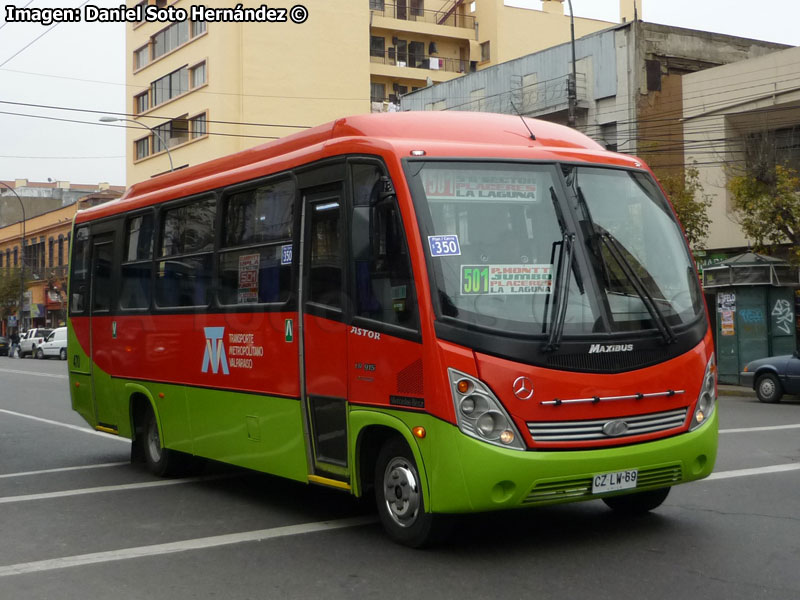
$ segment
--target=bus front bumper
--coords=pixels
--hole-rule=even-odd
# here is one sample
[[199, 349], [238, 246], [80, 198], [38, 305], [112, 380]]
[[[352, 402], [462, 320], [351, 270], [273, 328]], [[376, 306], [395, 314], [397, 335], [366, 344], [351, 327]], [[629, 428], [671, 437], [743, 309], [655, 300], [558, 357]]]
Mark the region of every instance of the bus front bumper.
[[[426, 465], [431, 512], [452, 513], [484, 511], [597, 499], [610, 495], [666, 487], [707, 477], [713, 471], [717, 449], [718, 413], [715, 409], [708, 422], [695, 431], [656, 441], [615, 448], [568, 451], [514, 451], [487, 444], [462, 434], [456, 427], [440, 421], [436, 434], [439, 443], [421, 450]], [[593, 479], [599, 475], [633, 470], [637, 472], [636, 487], [622, 492], [593, 494]]]

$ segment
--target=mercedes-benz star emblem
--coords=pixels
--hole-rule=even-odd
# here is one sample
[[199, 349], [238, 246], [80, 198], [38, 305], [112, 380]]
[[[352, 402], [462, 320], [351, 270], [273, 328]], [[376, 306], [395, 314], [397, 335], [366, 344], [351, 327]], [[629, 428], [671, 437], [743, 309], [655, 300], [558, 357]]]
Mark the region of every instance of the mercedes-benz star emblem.
[[521, 400], [529, 400], [533, 395], [533, 386], [531, 381], [528, 377], [520, 376], [513, 382], [513, 392], [516, 397]]

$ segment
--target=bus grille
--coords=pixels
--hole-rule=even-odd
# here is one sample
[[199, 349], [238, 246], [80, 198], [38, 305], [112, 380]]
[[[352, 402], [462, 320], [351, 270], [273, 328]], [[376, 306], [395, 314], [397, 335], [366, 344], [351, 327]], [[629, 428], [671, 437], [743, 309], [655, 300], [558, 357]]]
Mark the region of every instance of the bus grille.
[[[592, 475], [579, 478], [560, 480], [552, 480], [536, 484], [522, 503], [527, 505], [536, 504], [546, 504], [579, 499], [584, 499], [592, 496]], [[682, 479], [682, 469], [680, 463], [646, 469], [639, 469], [637, 489], [652, 489], [670, 486], [679, 483]]]
[[[618, 439], [650, 433], [666, 431], [683, 427], [688, 409], [684, 408], [662, 412], [616, 419], [610, 418], [590, 420], [570, 421], [528, 422], [527, 425], [530, 433], [535, 442], [568, 442]], [[627, 431], [623, 434], [612, 436], [606, 435], [603, 430], [604, 426], [611, 421], [624, 421], [627, 425]]]
[[669, 349], [659, 349], [655, 350], [643, 350], [635, 352], [625, 352], [586, 354], [588, 353], [568, 354], [553, 353], [548, 359], [546, 367], [554, 369], [584, 372], [605, 373], [616, 373], [639, 369], [669, 360], [671, 356]]

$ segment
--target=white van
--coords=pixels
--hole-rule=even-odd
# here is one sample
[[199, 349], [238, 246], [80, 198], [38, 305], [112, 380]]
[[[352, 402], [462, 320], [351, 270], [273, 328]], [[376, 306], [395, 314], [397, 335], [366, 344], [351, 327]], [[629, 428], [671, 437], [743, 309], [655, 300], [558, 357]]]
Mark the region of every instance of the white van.
[[60, 327], [53, 330], [48, 336], [44, 342], [40, 345], [36, 351], [36, 358], [41, 359], [43, 358], [58, 357], [62, 360], [67, 360], [67, 327]]

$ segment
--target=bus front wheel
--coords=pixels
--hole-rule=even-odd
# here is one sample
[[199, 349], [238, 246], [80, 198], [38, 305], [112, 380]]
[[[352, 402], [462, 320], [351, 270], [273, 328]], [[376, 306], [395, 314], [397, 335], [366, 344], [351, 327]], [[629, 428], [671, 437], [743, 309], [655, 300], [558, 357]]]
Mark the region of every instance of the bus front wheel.
[[378, 456], [375, 470], [374, 487], [377, 508], [383, 527], [393, 540], [404, 545], [416, 548], [424, 547], [436, 541], [442, 533], [443, 516], [426, 512], [419, 474], [412, 452], [406, 443], [399, 438], [393, 438], [384, 443]]
[[643, 514], [656, 508], [664, 502], [670, 491], [670, 487], [619, 496], [615, 496], [603, 499], [606, 505], [616, 512], [623, 514], [630, 515]]

